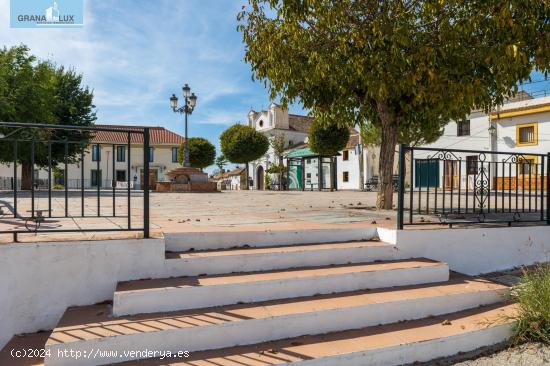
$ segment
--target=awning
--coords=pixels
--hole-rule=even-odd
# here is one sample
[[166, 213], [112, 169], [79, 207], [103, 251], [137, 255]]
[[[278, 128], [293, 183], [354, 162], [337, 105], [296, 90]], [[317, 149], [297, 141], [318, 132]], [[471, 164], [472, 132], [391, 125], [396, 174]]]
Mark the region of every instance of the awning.
[[300, 149], [294, 150], [288, 153], [285, 157], [288, 158], [298, 158], [307, 157], [318, 156], [318, 154], [314, 153], [308, 148], [304, 148]]

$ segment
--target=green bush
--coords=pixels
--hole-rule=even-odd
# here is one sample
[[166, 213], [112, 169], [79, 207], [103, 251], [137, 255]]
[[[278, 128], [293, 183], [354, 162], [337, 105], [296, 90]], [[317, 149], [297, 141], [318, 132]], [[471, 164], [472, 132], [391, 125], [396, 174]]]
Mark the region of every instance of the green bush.
[[513, 336], [511, 340], [514, 344], [517, 344], [529, 341], [550, 344], [550, 265], [541, 265], [533, 269], [525, 271], [522, 279], [518, 285], [512, 289], [512, 297], [518, 304], [518, 314], [513, 318], [516, 322]]
[[265, 174], [264, 177], [264, 189], [269, 190], [271, 186], [271, 181], [272, 183], [271, 176], [269, 174]]

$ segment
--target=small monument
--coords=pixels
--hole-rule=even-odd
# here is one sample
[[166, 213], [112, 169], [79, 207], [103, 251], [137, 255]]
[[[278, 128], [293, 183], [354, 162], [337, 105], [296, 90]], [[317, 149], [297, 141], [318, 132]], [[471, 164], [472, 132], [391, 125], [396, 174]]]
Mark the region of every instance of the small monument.
[[164, 182], [157, 182], [157, 192], [212, 192], [217, 191], [217, 184], [214, 182], [209, 182], [207, 174], [196, 168], [188, 167], [179, 167], [165, 174], [171, 180]]

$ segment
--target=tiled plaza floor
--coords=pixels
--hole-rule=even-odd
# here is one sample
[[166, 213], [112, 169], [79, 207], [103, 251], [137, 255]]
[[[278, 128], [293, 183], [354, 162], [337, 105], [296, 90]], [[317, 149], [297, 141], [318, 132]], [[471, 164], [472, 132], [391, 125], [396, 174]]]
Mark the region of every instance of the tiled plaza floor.
[[[151, 229], [154, 236], [159, 236], [163, 232], [258, 230], [309, 229], [366, 226], [395, 226], [395, 213], [390, 211], [375, 211], [376, 193], [352, 191], [320, 192], [258, 191], [225, 191], [218, 193], [151, 193]], [[80, 192], [73, 192], [68, 201], [69, 218], [46, 219], [40, 229], [86, 229], [95, 229], [122, 228], [127, 226], [127, 198], [124, 192], [117, 194], [115, 202], [115, 213], [124, 217], [97, 217], [98, 203], [94, 192], [88, 192], [84, 202], [85, 218], [72, 218], [71, 215], [79, 215], [82, 209]], [[27, 242], [56, 240], [123, 238], [140, 236], [140, 232], [128, 233], [95, 233], [20, 234], [18, 240]], [[143, 200], [141, 192], [134, 192], [131, 199], [132, 227], [141, 227], [143, 218]], [[16, 219], [4, 208], [5, 215], [0, 215], [0, 230], [11, 230], [15, 228], [24, 228], [24, 220]], [[65, 216], [65, 199], [62, 192], [55, 192], [52, 198], [52, 216]], [[101, 215], [111, 215], [113, 208], [113, 200], [110, 192], [104, 191], [101, 196], [99, 206]], [[22, 193], [18, 199], [18, 211], [23, 216], [30, 216], [30, 197]], [[45, 191], [36, 194], [35, 209], [48, 209], [48, 199]], [[4, 203], [13, 206], [13, 197], [4, 192], [0, 197], [0, 205]], [[8, 234], [0, 234], [0, 242], [9, 242], [13, 238]]]

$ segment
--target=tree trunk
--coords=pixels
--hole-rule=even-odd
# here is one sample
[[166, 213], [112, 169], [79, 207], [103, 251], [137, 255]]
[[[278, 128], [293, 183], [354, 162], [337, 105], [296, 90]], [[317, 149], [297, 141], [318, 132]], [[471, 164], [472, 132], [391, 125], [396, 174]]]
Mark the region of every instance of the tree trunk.
[[398, 120], [389, 110], [386, 103], [380, 101], [377, 106], [382, 124], [382, 132], [379, 159], [379, 190], [377, 198], [376, 208], [390, 210], [393, 208], [393, 171], [395, 154], [395, 150], [398, 140]]
[[21, 167], [21, 190], [31, 190], [32, 188], [32, 175], [33, 173], [32, 168], [32, 164], [29, 162], [22, 162]]

